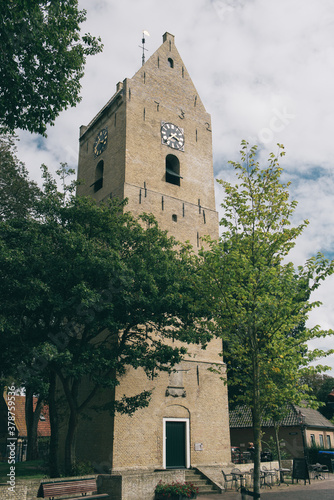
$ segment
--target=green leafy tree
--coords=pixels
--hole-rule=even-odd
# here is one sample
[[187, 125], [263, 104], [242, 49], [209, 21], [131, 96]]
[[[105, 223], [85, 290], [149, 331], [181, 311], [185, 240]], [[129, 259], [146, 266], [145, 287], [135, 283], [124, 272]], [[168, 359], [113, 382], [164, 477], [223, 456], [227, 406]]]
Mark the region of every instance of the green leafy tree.
[[19, 128], [45, 135], [47, 124], [52, 124], [61, 111], [70, 106], [75, 106], [80, 100], [80, 80], [83, 76], [86, 57], [103, 50], [99, 40], [89, 34], [80, 35], [80, 26], [86, 19], [86, 11], [78, 9], [78, 0], [55, 0], [51, 1], [41, 0], [12, 0], [0, 3], [0, 124], [10, 130]]
[[321, 373], [315, 371], [308, 373], [304, 373], [300, 381], [301, 384], [307, 384], [311, 389], [313, 395], [319, 404], [319, 409], [317, 410], [328, 419], [331, 420], [334, 415], [334, 405], [328, 405], [328, 403], [333, 403], [333, 401], [329, 401], [328, 395], [333, 391], [334, 387], [334, 377]]
[[[69, 417], [65, 451], [66, 474], [70, 473], [75, 462], [75, 433], [80, 417], [100, 390], [113, 390], [128, 367], [141, 368], [151, 377], [181, 361], [186, 349], [171, 341], [180, 339], [184, 342], [201, 342], [202, 338], [189, 333], [187, 327], [191, 303], [186, 277], [190, 269], [185, 252], [180, 255], [174, 240], [161, 230], [152, 216], [143, 215], [139, 221], [124, 210], [124, 204], [113, 201], [98, 206], [94, 200], [59, 193], [55, 182], [45, 168], [43, 193], [38, 204], [38, 216], [28, 219], [17, 219], [0, 223], [0, 275], [3, 285], [0, 292], [2, 333], [0, 345], [3, 349], [0, 356], [4, 358], [10, 349], [10, 358], [23, 378], [39, 377], [49, 382], [48, 398], [52, 429], [51, 457], [54, 475], [58, 474], [56, 459], [57, 441], [56, 380], [62, 385]], [[137, 408], [147, 406], [151, 394], [145, 391], [133, 397], [125, 396], [113, 404], [110, 410], [132, 414]]]
[[[0, 187], [1, 191], [0, 204], [0, 220], [4, 222], [16, 219], [26, 220], [34, 214], [34, 207], [40, 195], [40, 191], [36, 183], [29, 180], [28, 174], [24, 164], [17, 159], [16, 155], [15, 140], [15, 136], [1, 132], [0, 135]], [[2, 385], [10, 385], [9, 380], [15, 380], [17, 384], [26, 386], [26, 413], [27, 435], [27, 460], [36, 459], [38, 455], [37, 434], [37, 428], [40, 414], [45, 396], [45, 391], [41, 390], [40, 379], [34, 380], [33, 388], [29, 380], [18, 377], [18, 373], [16, 368], [16, 364], [13, 360], [10, 353], [6, 353], [9, 354], [2, 360], [0, 376], [3, 382]], [[36, 390], [39, 394], [38, 403], [34, 409], [33, 400]]]
[[310, 300], [311, 294], [333, 270], [333, 265], [320, 254], [307, 260], [304, 266], [295, 267], [291, 262], [287, 262], [287, 256], [308, 222], [305, 221], [296, 227], [290, 226], [290, 219], [296, 206], [296, 201], [289, 202], [288, 186], [279, 182], [282, 170], [279, 166], [279, 157], [284, 154], [281, 145], [277, 156], [271, 154], [268, 168], [261, 169], [257, 160], [257, 150], [256, 145], [249, 150], [248, 143], [242, 142], [241, 163], [231, 162], [236, 170], [239, 183], [235, 185], [219, 180], [225, 191], [225, 197], [222, 204], [224, 215], [221, 221], [223, 232], [219, 242], [209, 242], [210, 248], [201, 252], [201, 277], [207, 285], [202, 294], [209, 300], [212, 321], [211, 328], [223, 338], [225, 347], [224, 358], [232, 369], [228, 374], [230, 384], [240, 386], [236, 397], [252, 409], [255, 452], [254, 477], [254, 492], [260, 494], [260, 462], [261, 420], [266, 414], [281, 419], [283, 402], [299, 402], [303, 395], [299, 388], [300, 370], [307, 366], [309, 362], [325, 354], [320, 350], [310, 351], [307, 344], [309, 340], [327, 335], [334, 332], [321, 331], [320, 327], [304, 328], [309, 312], [321, 304]]
[[35, 201], [39, 195], [39, 190], [36, 184], [29, 180], [28, 173], [23, 163], [18, 160], [15, 153], [14, 136], [5, 134], [0, 132], [0, 188], [1, 192], [0, 203], [0, 220], [7, 220], [18, 217], [23, 218], [27, 216], [32, 212]]

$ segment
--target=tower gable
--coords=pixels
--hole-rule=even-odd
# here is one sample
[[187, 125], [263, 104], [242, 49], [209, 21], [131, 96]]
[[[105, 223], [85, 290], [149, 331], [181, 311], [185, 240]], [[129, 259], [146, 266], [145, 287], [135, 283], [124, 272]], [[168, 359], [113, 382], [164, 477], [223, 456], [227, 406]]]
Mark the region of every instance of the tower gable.
[[[195, 248], [200, 246], [201, 237], [208, 234], [215, 238], [218, 236], [218, 218], [215, 207], [212, 149], [211, 119], [201, 100], [175, 45], [173, 35], [165, 32], [162, 44], [131, 79], [126, 79], [117, 85], [117, 91], [87, 127], [81, 127], [79, 170], [79, 178], [86, 177], [85, 187], [78, 187], [78, 194], [89, 194], [100, 200], [115, 196], [128, 199], [128, 209], [135, 215], [145, 212], [154, 214], [162, 228], [167, 230], [180, 241], [189, 240]], [[98, 138], [105, 137], [105, 143]]]

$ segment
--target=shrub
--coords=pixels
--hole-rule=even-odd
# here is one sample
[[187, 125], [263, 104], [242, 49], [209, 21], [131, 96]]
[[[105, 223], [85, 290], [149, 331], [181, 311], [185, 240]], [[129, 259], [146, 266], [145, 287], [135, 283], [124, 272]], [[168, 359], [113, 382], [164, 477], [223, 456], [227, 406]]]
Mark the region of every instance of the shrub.
[[170, 497], [174, 495], [181, 495], [188, 498], [192, 498], [198, 494], [198, 488], [189, 482], [182, 483], [178, 482], [173, 482], [170, 484], [165, 484], [160, 480], [155, 489], [155, 493], [165, 495]]

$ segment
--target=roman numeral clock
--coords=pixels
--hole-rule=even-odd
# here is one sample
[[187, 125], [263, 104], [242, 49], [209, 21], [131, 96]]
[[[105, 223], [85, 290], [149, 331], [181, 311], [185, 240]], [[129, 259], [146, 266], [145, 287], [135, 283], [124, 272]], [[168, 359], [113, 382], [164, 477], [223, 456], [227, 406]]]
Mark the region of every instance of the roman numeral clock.
[[162, 121], [161, 124], [161, 137], [162, 143], [172, 148], [177, 150], [184, 151], [184, 130], [181, 128], [171, 123], [166, 122]]

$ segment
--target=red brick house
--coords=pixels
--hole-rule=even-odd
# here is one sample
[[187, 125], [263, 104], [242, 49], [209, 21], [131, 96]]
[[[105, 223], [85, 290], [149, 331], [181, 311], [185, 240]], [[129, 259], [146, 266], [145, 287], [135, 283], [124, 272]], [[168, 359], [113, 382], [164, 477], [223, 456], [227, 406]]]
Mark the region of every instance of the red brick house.
[[[26, 451], [27, 430], [25, 418], [25, 396], [15, 395], [15, 422], [17, 442], [16, 451], [16, 461], [25, 461]], [[8, 408], [6, 394], [5, 392], [2, 398], [0, 398], [0, 461], [6, 459], [6, 449], [8, 434]], [[49, 438], [51, 434], [48, 407], [46, 404], [42, 410], [39, 421], [37, 433], [39, 438]], [[37, 403], [37, 398], [34, 398], [34, 409]]]

